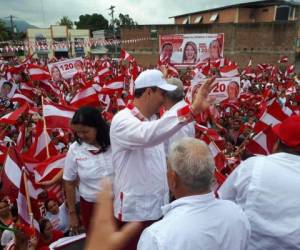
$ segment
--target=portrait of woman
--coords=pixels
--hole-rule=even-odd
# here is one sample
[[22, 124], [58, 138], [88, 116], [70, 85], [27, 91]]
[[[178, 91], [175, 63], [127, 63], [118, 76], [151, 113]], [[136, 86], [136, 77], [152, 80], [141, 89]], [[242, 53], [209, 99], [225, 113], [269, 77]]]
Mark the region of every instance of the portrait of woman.
[[215, 40], [211, 41], [209, 45], [209, 59], [212, 60], [216, 60], [220, 58], [221, 58], [221, 46], [222, 46], [216, 38]]
[[196, 63], [197, 57], [197, 47], [195, 43], [190, 41], [186, 43], [183, 52], [183, 58], [182, 62], [185, 64], [192, 64]]
[[236, 101], [238, 99], [239, 93], [240, 88], [238, 83], [235, 81], [231, 81], [228, 85], [227, 87], [228, 101]]
[[54, 82], [62, 81], [63, 79], [62, 75], [58, 67], [57, 66], [53, 66], [51, 69], [51, 73], [52, 79]]
[[74, 64], [74, 67], [77, 72], [83, 72], [83, 68], [84, 66], [82, 61], [78, 60], [76, 60]]

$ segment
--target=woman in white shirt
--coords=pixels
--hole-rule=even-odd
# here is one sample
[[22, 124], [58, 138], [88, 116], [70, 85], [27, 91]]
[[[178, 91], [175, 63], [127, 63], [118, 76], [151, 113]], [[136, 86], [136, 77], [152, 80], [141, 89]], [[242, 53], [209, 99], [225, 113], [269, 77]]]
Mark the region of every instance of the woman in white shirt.
[[112, 177], [113, 173], [110, 143], [109, 132], [109, 127], [102, 117], [100, 112], [95, 108], [85, 106], [78, 109], [71, 120], [71, 127], [74, 132], [76, 141], [71, 144], [68, 152], [66, 158], [63, 176], [65, 183], [65, 189], [69, 211], [70, 233], [77, 234], [79, 223], [75, 208], [76, 200], [76, 189], [77, 183], [79, 188], [80, 202], [80, 213], [83, 225], [87, 231], [88, 230], [93, 209], [98, 194], [100, 190], [100, 181], [107, 176]]

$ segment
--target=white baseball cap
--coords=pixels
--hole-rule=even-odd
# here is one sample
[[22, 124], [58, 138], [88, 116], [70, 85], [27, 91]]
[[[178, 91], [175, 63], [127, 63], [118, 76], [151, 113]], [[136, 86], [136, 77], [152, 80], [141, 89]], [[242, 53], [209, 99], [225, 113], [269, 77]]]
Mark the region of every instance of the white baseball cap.
[[140, 74], [136, 79], [135, 82], [135, 89], [138, 89], [150, 87], [157, 87], [166, 91], [174, 91], [177, 87], [177, 86], [169, 84], [167, 82], [163, 77], [163, 75], [161, 71], [154, 69], [149, 69], [151, 70], [146, 70], [141, 73]]

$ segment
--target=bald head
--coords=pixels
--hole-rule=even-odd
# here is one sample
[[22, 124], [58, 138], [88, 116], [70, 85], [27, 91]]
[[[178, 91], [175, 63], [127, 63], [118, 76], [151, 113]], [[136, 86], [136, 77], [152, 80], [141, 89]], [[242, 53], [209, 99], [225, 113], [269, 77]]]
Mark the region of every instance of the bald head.
[[170, 154], [168, 158], [170, 166], [176, 173], [182, 182], [189, 191], [194, 192], [202, 192], [209, 191], [214, 181], [214, 172], [215, 166], [213, 158], [211, 153], [207, 145], [202, 141], [192, 138], [184, 138], [174, 142], [171, 146]]

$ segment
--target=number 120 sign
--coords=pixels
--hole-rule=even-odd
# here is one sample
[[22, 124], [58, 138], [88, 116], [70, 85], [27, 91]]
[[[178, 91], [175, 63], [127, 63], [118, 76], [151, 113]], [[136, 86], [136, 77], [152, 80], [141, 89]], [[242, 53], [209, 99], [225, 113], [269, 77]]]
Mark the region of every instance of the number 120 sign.
[[55, 72], [57, 75], [57, 71], [59, 71], [61, 77], [65, 79], [69, 79], [73, 77], [73, 75], [79, 72], [83, 71], [83, 59], [80, 57], [76, 58], [74, 58], [49, 64], [48, 65], [49, 71], [51, 74], [51, 75], [53, 79]]

